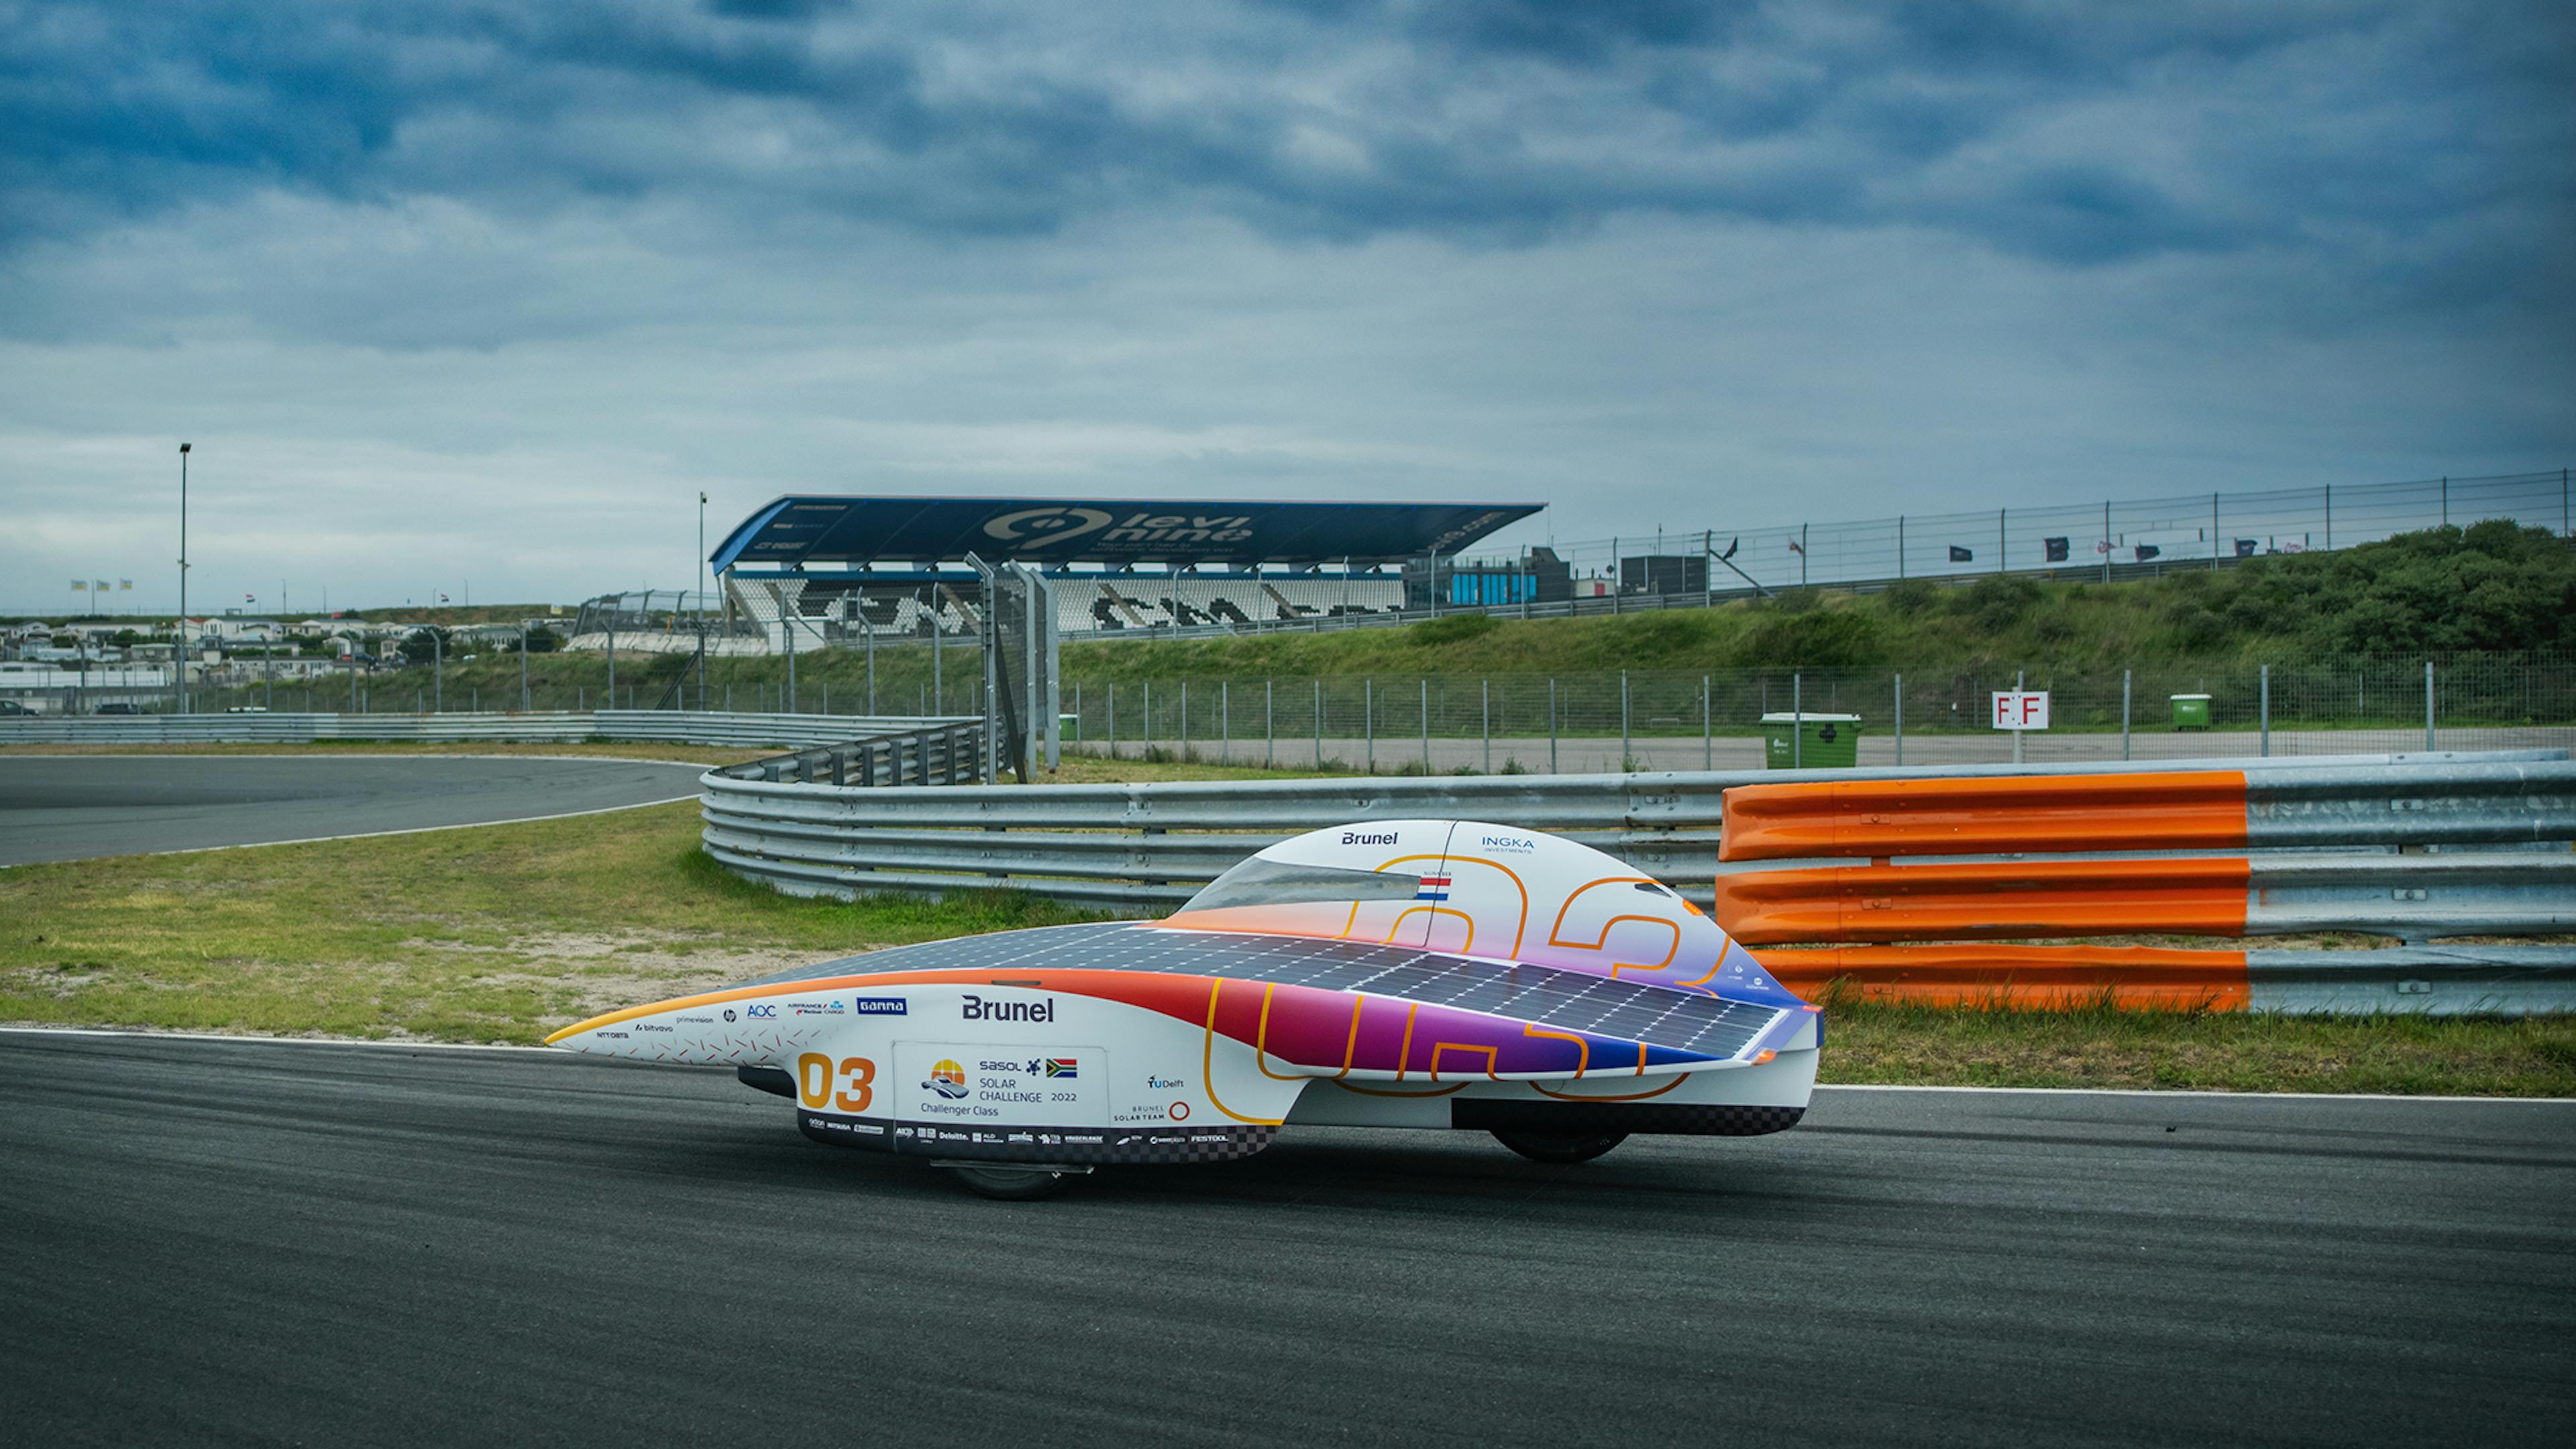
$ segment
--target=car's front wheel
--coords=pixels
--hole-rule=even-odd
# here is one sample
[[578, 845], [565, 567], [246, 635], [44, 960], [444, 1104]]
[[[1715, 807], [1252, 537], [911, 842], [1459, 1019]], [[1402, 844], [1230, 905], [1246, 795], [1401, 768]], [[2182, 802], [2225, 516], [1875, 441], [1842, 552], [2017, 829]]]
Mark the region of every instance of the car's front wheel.
[[1500, 1143], [1521, 1156], [1539, 1162], [1555, 1164], [1571, 1164], [1592, 1160], [1610, 1151], [1625, 1140], [1626, 1133], [1567, 1135], [1495, 1130], [1492, 1134]]
[[987, 1166], [960, 1166], [949, 1168], [970, 1191], [992, 1199], [1022, 1201], [1044, 1198], [1060, 1190], [1069, 1174], [1056, 1170], [999, 1165]]

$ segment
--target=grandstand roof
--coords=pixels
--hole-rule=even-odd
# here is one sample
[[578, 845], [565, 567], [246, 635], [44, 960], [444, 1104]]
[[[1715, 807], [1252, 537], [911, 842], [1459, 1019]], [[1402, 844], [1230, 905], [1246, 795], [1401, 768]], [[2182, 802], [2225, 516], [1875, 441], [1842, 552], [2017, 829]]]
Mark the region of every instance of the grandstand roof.
[[857, 565], [877, 560], [932, 561], [962, 558], [969, 550], [988, 558], [1044, 564], [1070, 562], [1291, 565], [1341, 560], [1382, 561], [1453, 552], [1503, 526], [1537, 513], [1543, 504], [1502, 504], [1143, 500], [1126, 501], [858, 496], [789, 496], [766, 505], [735, 527], [709, 557], [718, 571], [740, 565], [792, 568], [813, 564]]

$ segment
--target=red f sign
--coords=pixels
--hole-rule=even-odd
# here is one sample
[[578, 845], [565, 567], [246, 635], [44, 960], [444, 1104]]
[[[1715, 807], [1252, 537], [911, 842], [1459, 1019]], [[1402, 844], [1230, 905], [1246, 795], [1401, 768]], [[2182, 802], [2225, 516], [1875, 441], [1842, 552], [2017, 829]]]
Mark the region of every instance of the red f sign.
[[1997, 691], [1992, 694], [1992, 729], [2011, 731], [2044, 730], [2049, 727], [2049, 694], [2045, 691]]

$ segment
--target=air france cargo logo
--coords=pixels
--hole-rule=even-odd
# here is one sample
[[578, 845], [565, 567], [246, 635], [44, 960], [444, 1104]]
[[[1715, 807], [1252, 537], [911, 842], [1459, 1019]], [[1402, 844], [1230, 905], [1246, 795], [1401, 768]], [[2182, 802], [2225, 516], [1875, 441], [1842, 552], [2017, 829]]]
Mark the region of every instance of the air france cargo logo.
[[964, 1068], [956, 1060], [944, 1059], [935, 1064], [930, 1077], [923, 1085], [947, 1100], [963, 1099], [969, 1093]]
[[1159, 514], [1141, 511], [1121, 519], [1104, 509], [1078, 506], [1049, 506], [1014, 511], [989, 519], [982, 528], [990, 538], [1044, 549], [1096, 534], [1099, 544], [1137, 546], [1240, 542], [1252, 536], [1250, 515]]
[[1422, 877], [1416, 897], [1418, 901], [1442, 902], [1449, 898], [1453, 877], [1445, 874]]

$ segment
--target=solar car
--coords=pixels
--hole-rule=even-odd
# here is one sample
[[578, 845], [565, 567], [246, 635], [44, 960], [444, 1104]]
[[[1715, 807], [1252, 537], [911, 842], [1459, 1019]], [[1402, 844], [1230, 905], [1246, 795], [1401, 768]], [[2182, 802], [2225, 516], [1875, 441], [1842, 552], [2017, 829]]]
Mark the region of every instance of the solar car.
[[595, 1055], [734, 1068], [742, 1082], [791, 1100], [798, 1129], [815, 1142], [921, 1158], [989, 1197], [1037, 1197], [1107, 1165], [1239, 1159], [1303, 1124], [1480, 1132], [1529, 1159], [1566, 1164], [1595, 1158], [1635, 1133], [1741, 1137], [1785, 1130], [1802, 1117], [1815, 1079], [1822, 1018], [1688, 900], [1621, 861], [1575, 841], [1510, 826], [1455, 820], [1389, 820], [1337, 826], [1276, 843], [1227, 871], [1168, 918], [1016, 930], [886, 949], [592, 1018], [553, 1034], [550, 1044]]

